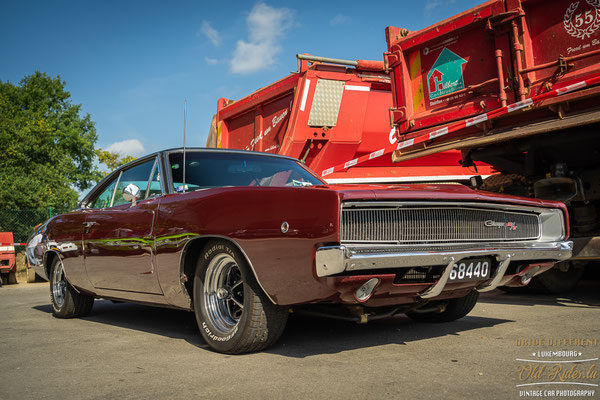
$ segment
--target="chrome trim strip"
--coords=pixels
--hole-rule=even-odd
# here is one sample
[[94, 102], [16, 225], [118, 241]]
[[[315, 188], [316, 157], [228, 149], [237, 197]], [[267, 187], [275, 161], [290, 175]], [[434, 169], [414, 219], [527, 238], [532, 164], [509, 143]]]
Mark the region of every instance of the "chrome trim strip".
[[513, 211], [542, 213], [543, 211], [552, 210], [552, 209], [542, 207], [524, 206], [511, 204], [478, 202], [461, 202], [439, 201], [432, 201], [428, 202], [424, 201], [356, 201], [342, 202], [342, 208], [353, 207], [410, 207], [421, 206], [425, 207], [438, 206], [466, 207], [485, 208], [503, 210], [509, 210]]
[[487, 243], [471, 249], [452, 249], [432, 251], [412, 251], [401, 252], [401, 248], [391, 247], [395, 251], [385, 252], [391, 248], [389, 247], [379, 246], [380, 252], [374, 246], [362, 248], [370, 253], [361, 253], [360, 246], [331, 246], [318, 248], [316, 252], [316, 273], [318, 277], [330, 276], [344, 272], [396, 268], [407, 268], [421, 266], [428, 266], [447, 265], [452, 257], [457, 262], [464, 258], [487, 256], [494, 256], [501, 260], [506, 260], [510, 255], [510, 260], [515, 261], [539, 260], [562, 261], [571, 257], [573, 245], [573, 241], [561, 241], [557, 242], [548, 242], [516, 243], [511, 247], [505, 247], [507, 243]]

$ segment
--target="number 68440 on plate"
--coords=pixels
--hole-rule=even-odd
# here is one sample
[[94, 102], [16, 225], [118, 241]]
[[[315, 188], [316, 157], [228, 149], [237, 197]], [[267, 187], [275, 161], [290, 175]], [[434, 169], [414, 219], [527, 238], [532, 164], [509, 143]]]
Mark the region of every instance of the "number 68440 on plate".
[[482, 280], [489, 279], [490, 273], [491, 260], [488, 258], [481, 258], [477, 259], [468, 259], [457, 262], [452, 269], [449, 276], [449, 281], [458, 282]]

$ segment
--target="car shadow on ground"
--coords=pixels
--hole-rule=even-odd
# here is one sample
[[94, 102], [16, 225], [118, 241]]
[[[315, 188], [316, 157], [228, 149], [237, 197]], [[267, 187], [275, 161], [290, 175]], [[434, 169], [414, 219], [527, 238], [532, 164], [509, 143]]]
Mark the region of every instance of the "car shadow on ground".
[[396, 317], [370, 322], [366, 324], [358, 324], [351, 322], [314, 318], [306, 316], [292, 316], [289, 321], [284, 333], [278, 344], [265, 352], [289, 357], [302, 358], [314, 355], [339, 353], [344, 351], [392, 344], [399, 345], [408, 345], [413, 342], [451, 335], [458, 336], [464, 332], [515, 321], [503, 319], [468, 316], [453, 322], [437, 324], [417, 323], [402, 315]]
[[[361, 325], [355, 323], [305, 316], [291, 315], [286, 328], [280, 340], [271, 348], [264, 350], [269, 353], [287, 357], [302, 358], [314, 355], [339, 353], [344, 351], [391, 344], [406, 345], [411, 342], [451, 335], [458, 335], [462, 332], [488, 327], [514, 321], [509, 320], [468, 316], [454, 322], [441, 324], [426, 324], [416, 323], [404, 316], [400, 316], [371, 322]], [[115, 303], [105, 300], [96, 300], [91, 314], [82, 320], [150, 333], [176, 339], [182, 339], [198, 348], [209, 349], [200, 335], [193, 312], [159, 308], [129, 303]], [[49, 305], [40, 305], [33, 309], [51, 314], [53, 308]]]
[[[80, 319], [87, 321], [155, 334], [175, 339], [183, 339], [197, 347], [208, 348], [199, 333], [194, 314], [190, 312], [180, 310], [148, 306], [131, 303], [116, 303], [106, 300], [95, 300], [91, 315]], [[32, 307], [38, 310], [52, 314], [52, 307], [50, 304]]]
[[505, 304], [526, 306], [545, 305], [565, 307], [600, 307], [600, 280], [586, 280], [580, 282], [576, 288], [570, 292], [558, 294], [547, 294], [531, 293], [525, 289], [512, 292], [506, 292], [498, 289], [488, 293], [484, 293], [480, 295], [478, 302], [483, 303]]

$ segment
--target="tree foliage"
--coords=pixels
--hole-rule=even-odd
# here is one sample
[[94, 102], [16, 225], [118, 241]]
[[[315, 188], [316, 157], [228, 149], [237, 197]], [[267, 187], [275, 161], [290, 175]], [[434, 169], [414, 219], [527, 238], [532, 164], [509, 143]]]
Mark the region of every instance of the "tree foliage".
[[65, 82], [58, 77], [52, 78], [44, 73], [36, 72], [34, 74], [24, 77], [18, 85], [0, 81], [0, 205], [4, 209], [63, 208], [74, 207], [78, 198], [78, 190], [85, 190], [102, 176], [94, 165], [96, 130], [89, 114], [81, 115], [81, 105], [72, 104], [69, 92], [65, 90]]
[[96, 155], [100, 163], [106, 165], [109, 170], [105, 173], [107, 174], [115, 169], [120, 166], [136, 159], [136, 157], [130, 156], [122, 156], [121, 154], [100, 149], [96, 149]]

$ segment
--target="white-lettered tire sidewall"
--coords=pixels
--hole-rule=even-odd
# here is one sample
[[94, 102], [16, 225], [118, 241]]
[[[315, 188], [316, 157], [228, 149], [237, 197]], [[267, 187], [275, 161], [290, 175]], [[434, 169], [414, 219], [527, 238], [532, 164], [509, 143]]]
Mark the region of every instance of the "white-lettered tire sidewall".
[[[213, 348], [218, 351], [226, 353], [234, 351], [245, 336], [244, 330], [250, 329], [246, 319], [250, 318], [253, 304], [252, 298], [255, 292], [256, 285], [252, 285], [254, 278], [249, 270], [246, 260], [233, 245], [225, 241], [213, 241], [208, 244], [202, 252], [198, 261], [194, 278], [194, 306], [195, 314], [199, 329], [205, 341]], [[225, 335], [221, 334], [211, 326], [210, 319], [205, 315], [204, 300], [204, 281], [207, 268], [212, 258], [223, 253], [229, 254], [235, 261], [241, 273], [243, 281], [244, 299], [244, 309], [238, 323], [235, 327], [232, 332]]]
[[[58, 307], [56, 303], [53, 290], [54, 276], [54, 271], [55, 269], [61, 261], [58, 257], [55, 257], [51, 264], [50, 273], [50, 290], [51, 302], [53, 310], [53, 315], [61, 317], [65, 314], [65, 309], [67, 306], [67, 302], [68, 290], [65, 291], [65, 298], [61, 307]], [[64, 272], [64, 266], [63, 269]]]

